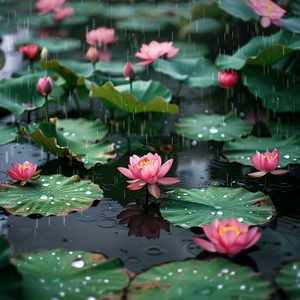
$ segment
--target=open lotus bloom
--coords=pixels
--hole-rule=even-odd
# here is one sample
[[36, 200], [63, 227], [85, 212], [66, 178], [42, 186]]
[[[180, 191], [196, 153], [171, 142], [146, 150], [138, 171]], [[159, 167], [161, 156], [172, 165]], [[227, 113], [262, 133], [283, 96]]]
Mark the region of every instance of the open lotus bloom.
[[270, 173], [274, 175], [283, 175], [285, 174], [289, 171], [281, 169], [277, 170], [276, 169], [278, 166], [280, 158], [279, 151], [275, 149], [271, 152], [268, 151], [263, 154], [256, 150], [256, 155], [251, 157], [252, 162], [255, 168], [259, 170], [258, 172], [249, 173], [248, 176], [254, 177], [256, 178], [261, 177], [267, 174], [268, 173]]
[[8, 175], [12, 178], [18, 181], [20, 181], [21, 186], [25, 185], [28, 180], [36, 180], [39, 178], [41, 170], [36, 171], [37, 165], [33, 165], [35, 164], [25, 161], [22, 165], [17, 162], [15, 163], [17, 164], [12, 164], [12, 170], [7, 170]]
[[260, 21], [262, 27], [265, 28], [271, 25], [271, 23], [272, 23], [278, 26], [283, 26], [283, 25], [280, 20], [284, 15], [287, 12], [279, 6], [273, 2], [269, 0], [246, 0], [246, 4], [247, 4], [254, 9], [255, 13], [262, 17]]
[[161, 57], [165, 57], [165, 58], [169, 59], [176, 55], [180, 49], [179, 48], [175, 48], [172, 46], [174, 42], [164, 42], [160, 43], [156, 41], [152, 41], [149, 45], [143, 44], [141, 48], [139, 53], [138, 51], [135, 55], [136, 57], [141, 59], [145, 61], [137, 63], [137, 65], [147, 65], [152, 63], [157, 59]]
[[101, 47], [110, 44], [115, 43], [118, 39], [116, 35], [115, 29], [111, 29], [104, 26], [98, 28], [86, 33], [86, 42], [91, 45], [95, 45], [99, 47]]
[[206, 236], [210, 240], [203, 239], [199, 237], [192, 237], [195, 242], [201, 247], [210, 252], [217, 252], [221, 254], [234, 255], [238, 254], [244, 249], [250, 248], [252, 246], [258, 241], [262, 234], [258, 232], [258, 226], [249, 228], [250, 224], [242, 225], [236, 218], [230, 219], [232, 220], [224, 219], [221, 221], [215, 218], [212, 222], [212, 228], [205, 224], [202, 227]]
[[38, 0], [35, 5], [35, 7], [39, 10], [39, 14], [46, 14], [50, 12], [59, 8], [65, 1], [66, 0]]
[[126, 182], [131, 184], [127, 186], [128, 189], [133, 190], [138, 190], [142, 188], [147, 185], [148, 192], [156, 198], [160, 198], [161, 193], [159, 188], [157, 184], [168, 185], [172, 185], [181, 181], [177, 178], [171, 177], [164, 177], [170, 169], [174, 159], [170, 159], [162, 165], [161, 162], [161, 157], [157, 154], [148, 153], [148, 154], [141, 157], [134, 155], [130, 157], [130, 164], [128, 165], [128, 169], [123, 167], [119, 167], [118, 170], [124, 175], [132, 180]]

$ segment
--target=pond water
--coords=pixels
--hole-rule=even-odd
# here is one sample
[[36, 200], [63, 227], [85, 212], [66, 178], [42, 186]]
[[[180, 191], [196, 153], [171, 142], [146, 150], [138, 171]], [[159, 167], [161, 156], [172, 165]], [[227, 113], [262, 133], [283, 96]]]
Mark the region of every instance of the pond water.
[[[191, 239], [195, 235], [205, 237], [201, 226], [193, 226], [194, 222], [205, 223], [193, 208], [183, 206], [181, 215], [193, 214], [193, 218], [180, 222], [161, 223], [153, 233], [134, 231], [131, 236], [127, 223], [121, 224], [119, 214], [130, 204], [141, 204], [145, 198], [144, 190], [132, 191], [127, 189], [127, 179], [116, 168], [128, 166], [130, 156], [134, 154], [141, 156], [151, 151], [159, 153], [164, 161], [175, 158], [169, 174], [181, 180], [176, 186], [160, 187], [164, 198], [160, 201], [150, 200], [156, 215], [162, 210], [161, 220], [167, 221], [172, 205], [168, 202], [164, 202], [175, 189], [203, 191], [209, 187], [220, 188], [217, 192], [218, 197], [227, 197], [228, 189], [244, 189], [253, 193], [263, 192], [271, 198], [270, 213], [260, 217], [259, 228], [262, 236], [256, 244], [236, 259], [235, 263], [247, 266], [263, 275], [268, 281], [273, 283], [279, 269], [291, 262], [298, 262], [300, 258], [300, 190], [299, 143], [295, 142], [295, 152], [281, 153], [285, 157], [295, 155], [294, 162], [283, 166], [290, 172], [282, 176], [270, 176], [267, 188], [263, 178], [251, 178], [247, 174], [256, 170], [251, 163], [245, 164], [227, 158], [224, 148], [226, 140], [193, 138], [180, 133], [177, 128], [182, 119], [200, 115], [225, 115], [231, 110], [235, 116], [254, 127], [247, 133], [262, 139], [272, 136], [268, 127], [285, 124], [287, 138], [300, 133], [298, 119], [299, 111], [276, 113], [267, 108], [240, 82], [233, 89], [225, 90], [214, 84], [207, 87], [183, 85], [177, 98], [178, 82], [148, 65], [138, 73], [139, 79], [161, 81], [170, 91], [173, 96], [171, 103], [176, 104], [179, 110], [177, 114], [153, 112], [132, 114], [110, 109], [95, 96], [88, 100], [80, 100], [80, 111], [73, 94], [69, 96], [67, 106], [60, 103], [49, 103], [49, 116], [73, 119], [102, 120], [108, 130], [107, 138], [113, 146], [117, 156], [89, 167], [76, 159], [59, 158], [26, 136], [18, 135], [15, 140], [0, 146], [0, 183], [10, 180], [7, 172], [15, 162], [31, 161], [42, 169], [42, 175], [62, 174], [68, 177], [76, 175], [101, 187], [104, 196], [99, 201], [97, 197], [88, 209], [57, 216], [35, 213], [24, 216], [10, 214], [3, 208], [0, 218], [1, 235], [9, 241], [11, 257], [24, 253], [61, 248], [71, 251], [84, 251], [103, 254], [109, 258], [118, 257], [130, 272], [139, 273], [159, 264], [196, 258], [202, 261], [217, 257], [205, 251]], [[57, 40], [71, 38], [80, 40], [80, 47], [69, 51], [51, 51], [47, 60], [58, 59], [63, 63], [67, 60], [86, 63], [85, 54], [89, 46], [85, 43], [85, 32], [100, 26], [115, 27], [121, 19], [125, 23], [117, 26], [118, 42], [110, 47], [112, 60], [124, 64], [128, 59], [137, 62], [134, 56], [144, 42], [148, 44], [151, 40], [182, 42], [194, 46], [193, 56], [203, 54], [214, 61], [218, 52], [231, 54], [236, 49], [264, 31], [251, 22], [236, 22], [241, 26], [232, 30], [232, 23], [222, 28], [212, 26], [212, 32], [190, 30], [187, 34], [168, 19], [182, 9], [185, 16], [196, 5], [211, 6], [210, 1], [103, 1], [68, 1], [70, 5], [74, 4], [78, 18], [78, 7], [84, 11], [84, 19], [74, 23], [48, 24], [47, 20], [29, 19], [37, 14], [31, 1], [16, 8], [13, 3], [4, 1], [11, 19], [7, 22], [16, 26], [14, 32], [3, 33], [1, 47], [6, 61], [0, 72], [0, 79], [5, 80], [13, 74], [18, 77], [28, 70], [28, 60], [22, 60], [15, 45], [35, 37], [54, 35]], [[45, 118], [44, 108], [15, 115], [1, 106], [1, 124], [16, 125], [19, 130], [31, 123], [38, 123]], [[155, 12], [166, 9], [165, 20], [158, 16], [162, 28], [147, 28], [147, 22], [141, 20], [142, 14], [134, 15], [145, 27], [140, 30], [131, 24], [131, 14], [146, 4], [145, 15], [151, 7]], [[216, 203], [208, 218], [229, 218], [234, 212]], [[252, 213], [250, 208], [246, 213], [238, 207], [235, 216], [245, 223]], [[267, 297], [275, 299], [292, 299], [279, 287], [277, 292]], [[110, 74], [103, 73], [107, 80], [116, 80], [113, 66]], [[199, 6], [199, 11], [213, 14], [210, 20], [219, 18], [210, 11]], [[105, 11], [91, 12], [96, 2]], [[265, 207], [264, 198], [255, 203], [255, 207]], [[182, 28], [188, 29], [183, 26], [189, 19], [182, 16]], [[259, 145], [257, 149], [268, 149], [268, 145]], [[298, 293], [299, 297], [299, 273], [293, 283], [298, 282]], [[272, 34], [276, 32], [275, 27], [265, 33]], [[26, 14], [29, 18], [28, 25], [24, 23]], [[191, 50], [184, 46], [180, 52]], [[196, 8], [193, 12], [195, 19], [198, 12]], [[57, 85], [64, 85], [58, 81]]]

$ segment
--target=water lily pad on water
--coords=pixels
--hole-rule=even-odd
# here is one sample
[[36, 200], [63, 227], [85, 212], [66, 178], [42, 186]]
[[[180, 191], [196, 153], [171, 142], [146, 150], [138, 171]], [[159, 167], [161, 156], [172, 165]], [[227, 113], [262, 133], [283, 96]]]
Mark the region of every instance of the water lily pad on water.
[[225, 219], [237, 218], [244, 224], [256, 225], [265, 223], [274, 212], [270, 198], [261, 192], [252, 193], [245, 189], [241, 188], [234, 188], [216, 187], [212, 186], [206, 189], [198, 189], [194, 188], [190, 189], [177, 189], [168, 196], [164, 195], [161, 210], [162, 216], [173, 224], [179, 225], [185, 227], [201, 226], [203, 224], [211, 224], [212, 220], [216, 218], [221, 219]]
[[193, 139], [205, 141], [211, 140], [222, 141], [227, 141], [235, 139], [243, 135], [246, 135], [250, 133], [252, 129], [252, 125], [249, 123], [242, 120], [232, 113], [225, 115], [226, 116], [211, 114], [213, 115], [206, 115], [202, 114], [194, 115], [190, 117], [180, 119], [179, 123], [175, 124], [177, 133], [182, 135], [188, 138]]
[[21, 299], [21, 282], [22, 278], [20, 274], [15, 266], [11, 264], [10, 259], [10, 247], [8, 242], [5, 238], [1, 236], [0, 239], [0, 292], [2, 300], [10, 300]]
[[250, 268], [241, 266], [234, 264], [223, 258], [215, 258], [215, 259], [204, 261], [194, 260], [190, 260], [183, 262], [174, 262], [156, 266], [141, 274], [134, 278], [129, 287], [128, 294], [130, 299], [134, 300], [155, 299], [187, 299], [191, 300], [208, 299], [245, 299], [249, 300], [264, 299], [268, 299], [272, 291], [272, 286], [261, 274], [253, 272]]
[[252, 165], [250, 157], [256, 154], [256, 150], [262, 153], [276, 149], [280, 152], [280, 156], [279, 167], [284, 167], [290, 164], [295, 163], [299, 163], [300, 159], [300, 135], [298, 134], [287, 139], [283, 139], [279, 136], [268, 138], [264, 138], [252, 136], [248, 136], [247, 138], [235, 139], [237, 140], [225, 144], [223, 150], [224, 154], [230, 162], [234, 162], [233, 161], [241, 163], [245, 165]]
[[50, 251], [39, 251], [31, 253], [21, 254], [13, 258], [12, 262], [16, 265], [23, 276], [23, 300], [42, 299], [58, 299], [62, 298], [75, 300], [88, 299], [121, 299], [123, 290], [128, 284], [129, 278], [122, 266], [118, 258], [107, 260], [102, 254], [94, 254], [82, 251], [75, 251], [73, 252], [60, 249], [55, 249]]
[[300, 299], [299, 279], [300, 269], [300, 260], [292, 262], [291, 262], [287, 264], [282, 268], [279, 271], [276, 277], [275, 281], [278, 287], [280, 287], [285, 291], [289, 298], [290, 299]]
[[80, 211], [90, 207], [94, 200], [98, 200], [102, 198], [102, 191], [98, 185], [86, 180], [81, 180], [79, 176], [75, 175], [71, 177], [66, 177], [62, 175], [54, 174], [56, 175], [47, 176], [43, 175], [36, 181], [31, 181], [24, 186], [14, 185], [9, 182], [0, 183], [0, 206], [12, 214], [27, 216], [31, 214], [52, 215], [65, 215], [72, 211]]
[[15, 140], [17, 135], [17, 127], [13, 125], [10, 125], [0, 124], [0, 145], [2, 145], [10, 142]]

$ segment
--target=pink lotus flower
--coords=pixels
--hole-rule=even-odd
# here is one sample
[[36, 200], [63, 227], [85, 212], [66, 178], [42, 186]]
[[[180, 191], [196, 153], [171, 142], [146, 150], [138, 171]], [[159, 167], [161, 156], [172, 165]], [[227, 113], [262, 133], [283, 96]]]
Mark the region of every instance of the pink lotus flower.
[[145, 61], [137, 63], [137, 65], [147, 65], [152, 63], [157, 59], [161, 57], [165, 57], [165, 58], [169, 59], [176, 55], [180, 49], [172, 47], [173, 43], [174, 42], [164, 42], [160, 43], [156, 41], [152, 41], [149, 45], [143, 44], [141, 48], [140, 49], [141, 52], [137, 52], [135, 55], [136, 57], [141, 59]]
[[46, 77], [44, 78], [40, 78], [38, 81], [37, 86], [37, 90], [40, 95], [45, 97], [47, 95], [51, 94], [53, 88], [53, 84], [52, 81], [50, 77]]
[[57, 21], [55, 22], [60, 22], [68, 18], [73, 15], [74, 11], [73, 7], [69, 6], [63, 6], [65, 7], [60, 7], [52, 16], [53, 20]]
[[161, 166], [161, 157], [157, 154], [148, 153], [148, 154], [141, 157], [134, 155], [130, 157], [130, 164], [128, 165], [129, 169], [121, 167], [117, 168], [121, 173], [132, 180], [126, 182], [131, 183], [127, 187], [131, 190], [138, 190], [142, 188], [147, 185], [148, 192], [156, 198], [160, 198], [160, 190], [157, 183], [164, 185], [172, 185], [181, 181], [177, 178], [171, 177], [164, 177], [171, 167], [174, 159], [170, 159]]
[[275, 170], [278, 166], [280, 158], [279, 151], [275, 149], [272, 153], [268, 151], [263, 154], [256, 150], [256, 155], [251, 157], [252, 162], [255, 168], [259, 170], [258, 172], [250, 173], [248, 175], [256, 178], [261, 177], [267, 174], [268, 173], [270, 173], [274, 175], [281, 175], [285, 174], [289, 171], [287, 170]]
[[130, 61], [127, 61], [127, 62], [124, 67], [123, 70], [123, 74], [126, 79], [130, 80], [134, 79], [136, 72], [135, 74], [135, 70], [134, 67]]
[[29, 44], [25, 46], [19, 46], [19, 51], [23, 57], [24, 59], [28, 59], [32, 60], [38, 55], [39, 51], [39, 47], [35, 44]]
[[37, 171], [36, 172], [37, 165], [33, 165], [35, 164], [25, 161], [21, 166], [17, 161], [16, 164], [12, 164], [12, 170], [7, 170], [8, 175], [12, 178], [18, 181], [20, 181], [20, 185], [23, 186], [30, 179], [35, 180], [39, 178], [41, 170]]
[[66, 0], [38, 0], [35, 5], [35, 7], [39, 10], [39, 14], [46, 14], [50, 12], [59, 8], [65, 1]]
[[238, 73], [234, 70], [226, 70], [218, 72], [218, 80], [221, 87], [225, 88], [229, 88], [233, 86], [237, 83], [239, 76], [238, 78]]
[[86, 34], [86, 41], [87, 43], [92, 45], [96, 45], [99, 47], [110, 44], [115, 43], [118, 39], [115, 32], [115, 29], [110, 29], [106, 27], [102, 26], [104, 27], [100, 27], [87, 33]]
[[250, 225], [243, 225], [235, 218], [229, 220], [225, 219], [220, 222], [217, 218], [212, 221], [212, 228], [205, 224], [202, 227], [205, 234], [209, 241], [198, 237], [192, 237], [195, 242], [199, 245], [206, 250], [210, 252], [217, 252], [221, 254], [236, 255], [244, 249], [250, 248], [252, 246], [258, 241], [262, 234], [258, 232], [257, 233], [258, 227], [249, 228]]
[[287, 12], [279, 6], [273, 2], [269, 0], [249, 0], [251, 1], [246, 0], [246, 4], [247, 4], [254, 9], [255, 13], [262, 17], [260, 21], [262, 27], [265, 28], [271, 25], [271, 23], [272, 23], [278, 26], [283, 26], [283, 25], [280, 21], [280, 20], [284, 15]]

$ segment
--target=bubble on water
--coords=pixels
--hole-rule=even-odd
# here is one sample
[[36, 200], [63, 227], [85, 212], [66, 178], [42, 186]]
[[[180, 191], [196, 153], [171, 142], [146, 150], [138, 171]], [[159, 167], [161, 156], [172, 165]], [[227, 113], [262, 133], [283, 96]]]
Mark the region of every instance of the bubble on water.
[[238, 288], [240, 288], [240, 290], [245, 290], [246, 289], [246, 285], [242, 285]]
[[222, 289], [223, 288], [223, 284], [219, 284], [218, 286], [217, 284], [217, 289]]
[[203, 136], [203, 134], [198, 134], [198, 136], [197, 134], [198, 138], [202, 138]]
[[241, 217], [237, 218], [237, 219], [240, 223], [244, 221], [245, 220]]
[[46, 187], [49, 186], [49, 183], [43, 183], [42, 185]]
[[41, 201], [42, 200], [44, 200], [48, 199], [48, 196], [47, 195], [44, 195], [40, 196]]
[[191, 146], [196, 146], [197, 145], [197, 141], [193, 140], [191, 143]]
[[220, 136], [222, 137], [220, 138], [225, 138], [225, 134], [222, 133]]
[[289, 159], [290, 157], [291, 156], [287, 154], [283, 156], [285, 159]]
[[71, 200], [74, 201], [77, 199], [74, 197], [72, 197]]

